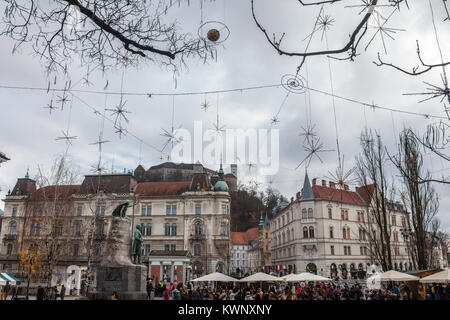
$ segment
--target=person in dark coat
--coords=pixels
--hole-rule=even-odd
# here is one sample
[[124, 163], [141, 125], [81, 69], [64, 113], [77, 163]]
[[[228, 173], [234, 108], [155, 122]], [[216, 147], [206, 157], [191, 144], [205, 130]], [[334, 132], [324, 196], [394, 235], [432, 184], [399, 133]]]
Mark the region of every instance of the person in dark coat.
[[36, 299], [39, 300], [44, 300], [46, 298], [45, 289], [40, 286], [39, 285], [37, 292]]
[[146, 287], [147, 297], [146, 299], [149, 300], [151, 300], [151, 293], [153, 290], [153, 285], [150, 279], [147, 283]]

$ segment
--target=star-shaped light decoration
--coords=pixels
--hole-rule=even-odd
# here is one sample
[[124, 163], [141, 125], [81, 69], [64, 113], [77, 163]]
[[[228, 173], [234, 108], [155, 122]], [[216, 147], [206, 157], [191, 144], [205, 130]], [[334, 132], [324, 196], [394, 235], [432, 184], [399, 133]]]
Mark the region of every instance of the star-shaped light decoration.
[[68, 131], [67, 129], [66, 131], [62, 131], [62, 136], [61, 136], [54, 139], [58, 141], [61, 140], [65, 140], [66, 142], [66, 144], [72, 145], [72, 141], [70, 140], [74, 140], [77, 139], [77, 136], [71, 136]]
[[163, 132], [159, 135], [166, 137], [167, 139], [161, 151], [165, 151], [164, 150], [167, 146], [167, 145], [171, 144], [173, 149], [173, 146], [174, 142], [179, 142], [180, 140], [177, 135], [178, 133], [178, 129], [176, 129], [173, 127], [172, 126], [170, 131], [163, 128], [162, 129]]
[[448, 82], [446, 80], [444, 76], [441, 76], [443, 82], [443, 86], [441, 87], [434, 85], [431, 84], [427, 82], [423, 82], [429, 86], [426, 88], [427, 92], [417, 93], [408, 93], [403, 95], [417, 95], [428, 96], [428, 97], [418, 102], [420, 103], [437, 98], [439, 99], [440, 97], [440, 103], [442, 103], [446, 98], [450, 104], [450, 90], [448, 86]]
[[374, 8], [379, 7], [391, 7], [391, 5], [372, 5], [372, 0], [361, 0], [362, 3], [357, 5], [353, 5], [345, 6], [345, 8], [362, 8], [361, 11], [357, 14], [359, 15], [364, 12], [370, 12], [370, 10], [374, 10], [371, 12], [375, 12], [378, 13], [378, 11]]
[[326, 31], [330, 29], [330, 27], [334, 24], [335, 20], [335, 19], [330, 16], [331, 15], [324, 14], [322, 10], [321, 9], [319, 16], [317, 17], [314, 29], [308, 36], [303, 39], [303, 41], [307, 39], [312, 37], [316, 32], [321, 31], [322, 31], [321, 40], [322, 41]]
[[124, 120], [128, 123], [129, 121], [126, 115], [127, 113], [131, 113], [131, 112], [126, 110], [125, 105], [127, 101], [124, 101], [122, 95], [121, 98], [118, 106], [117, 106], [113, 109], [104, 109], [113, 113], [110, 115], [114, 115], [116, 116], [114, 124], [115, 125], [123, 119]]
[[376, 25], [371, 25], [370, 27], [376, 30], [376, 31], [371, 38], [365, 48], [366, 51], [367, 49], [374, 40], [377, 35], [379, 35], [381, 39], [385, 53], [387, 54], [387, 51], [385, 39], [386, 36], [392, 39], [392, 40], [396, 40], [395, 39], [392, 35], [397, 33], [397, 31], [407, 31], [404, 29], [386, 27], [385, 25], [397, 10], [397, 8], [395, 8], [391, 14], [385, 19], [380, 15], [373, 16], [376, 23]]
[[358, 179], [352, 177], [355, 171], [356, 171], [356, 167], [352, 167], [351, 169], [347, 170], [344, 169], [344, 156], [335, 170], [334, 172], [328, 172], [329, 176], [325, 177], [327, 178], [331, 181], [335, 183], [336, 186], [342, 190], [345, 190], [345, 187], [349, 185], [354, 184], [358, 182]]
[[69, 102], [70, 100], [67, 95], [65, 91], [64, 91], [62, 95], [61, 96], [57, 96], [58, 100], [56, 101], [59, 103], [61, 103], [61, 110], [65, 109], [64, 108], [65, 103]]
[[102, 145], [111, 141], [107, 140], [103, 140], [102, 136], [100, 133], [99, 139], [95, 142], [88, 144], [91, 145], [98, 145], [99, 149], [100, 154], [102, 150]]
[[119, 139], [121, 139], [123, 134], [124, 137], [128, 132], [126, 129], [119, 125], [113, 127], [117, 130], [114, 132], [119, 134]]
[[88, 77], [88, 76], [84, 78], [83, 79], [83, 85], [88, 86], [88, 87], [94, 84], [91, 82], [90, 81]]
[[305, 163], [306, 167], [309, 167], [311, 161], [313, 157], [314, 156], [315, 156], [319, 159], [322, 164], [323, 162], [319, 154], [319, 153], [326, 152], [330, 152], [335, 150], [324, 150], [324, 148], [323, 143], [320, 142], [320, 138], [316, 138], [318, 139], [311, 139], [306, 141], [306, 144], [303, 145], [304, 151], [308, 152], [307, 153], [307, 156], [303, 159], [295, 169], [298, 169], [301, 165]]
[[298, 135], [304, 137], [303, 143], [305, 143], [314, 140], [312, 139], [316, 139], [317, 135], [314, 129], [315, 129], [315, 125], [312, 125], [308, 124], [305, 129], [302, 125], [301, 128], [302, 132]]
[[107, 170], [101, 162], [100, 159], [98, 162], [92, 165], [91, 166], [91, 170], [89, 170], [93, 173], [100, 175], [105, 172]]
[[203, 109], [206, 113], [207, 109], [211, 108], [210, 107], [210, 105], [206, 100], [206, 98], [205, 100], [201, 105], [201, 109]]
[[270, 122], [272, 126], [275, 126], [280, 123], [280, 121], [278, 117], [277, 116], [273, 116], [275, 117], [271, 118]]
[[213, 124], [213, 128], [216, 132], [216, 134], [222, 134], [220, 133], [225, 132], [226, 125], [222, 125], [222, 127], [220, 124], [219, 115], [217, 115], [216, 120], [215, 124], [214, 122]]
[[250, 163], [247, 165], [249, 173], [251, 173], [252, 169], [256, 167], [256, 165], [252, 163]]
[[42, 107], [45, 109], [49, 109], [49, 113], [51, 116], [51, 114], [53, 110], [57, 110], [59, 108], [53, 105], [53, 100], [51, 100], [50, 105], [49, 103], [46, 107]]

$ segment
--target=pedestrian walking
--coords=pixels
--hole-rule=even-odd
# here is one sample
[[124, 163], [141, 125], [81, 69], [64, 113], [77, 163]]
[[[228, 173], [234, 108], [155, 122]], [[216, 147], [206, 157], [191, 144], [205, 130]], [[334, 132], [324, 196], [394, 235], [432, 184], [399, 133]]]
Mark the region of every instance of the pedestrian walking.
[[66, 289], [64, 285], [62, 285], [60, 292], [60, 299], [63, 300], [64, 300]]

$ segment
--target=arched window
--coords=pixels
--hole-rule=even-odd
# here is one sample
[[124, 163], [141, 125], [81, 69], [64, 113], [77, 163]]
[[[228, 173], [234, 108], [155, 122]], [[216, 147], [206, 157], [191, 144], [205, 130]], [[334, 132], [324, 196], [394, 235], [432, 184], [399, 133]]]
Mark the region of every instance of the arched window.
[[195, 236], [196, 238], [200, 238], [202, 235], [202, 228], [203, 230], [202, 222], [200, 221], [196, 221], [194, 225], [195, 232]]
[[16, 222], [11, 222], [10, 227], [10, 234], [11, 236], [15, 236], [16, 234], [16, 230], [17, 226]]
[[283, 231], [282, 237], [283, 241], [281, 242], [286, 243], [286, 239], [285, 234]]
[[314, 227], [310, 226], [309, 229], [309, 238], [314, 238]]
[[347, 232], [346, 239], [348, 239], [349, 241], [350, 237], [350, 228], [347, 227], [346, 232]]
[[346, 239], [347, 231], [346, 233], [346, 228], [344, 228], [342, 229], [343, 235], [343, 239]]
[[306, 219], [307, 217], [307, 209], [305, 208], [303, 209], [302, 210], [302, 219]]
[[334, 227], [330, 226], [330, 238], [334, 238]]
[[313, 213], [313, 209], [311, 208], [309, 208], [308, 211], [308, 217], [309, 219], [314, 217]]
[[290, 230], [287, 230], [287, 241], [289, 242], [291, 240], [290, 235]]
[[331, 219], [332, 219], [332, 208], [330, 207], [328, 207], [328, 218]]
[[294, 230], [292, 227], [291, 234], [291, 239], [294, 240], [295, 240], [295, 235]]
[[308, 228], [305, 226], [303, 229], [303, 238], [306, 239], [308, 238]]

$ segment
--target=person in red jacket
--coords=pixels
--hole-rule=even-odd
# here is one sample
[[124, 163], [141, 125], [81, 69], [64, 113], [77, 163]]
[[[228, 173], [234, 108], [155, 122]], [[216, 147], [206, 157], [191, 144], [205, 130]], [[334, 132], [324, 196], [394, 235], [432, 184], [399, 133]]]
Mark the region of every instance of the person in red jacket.
[[164, 300], [170, 300], [169, 290], [166, 288], [164, 292]]

